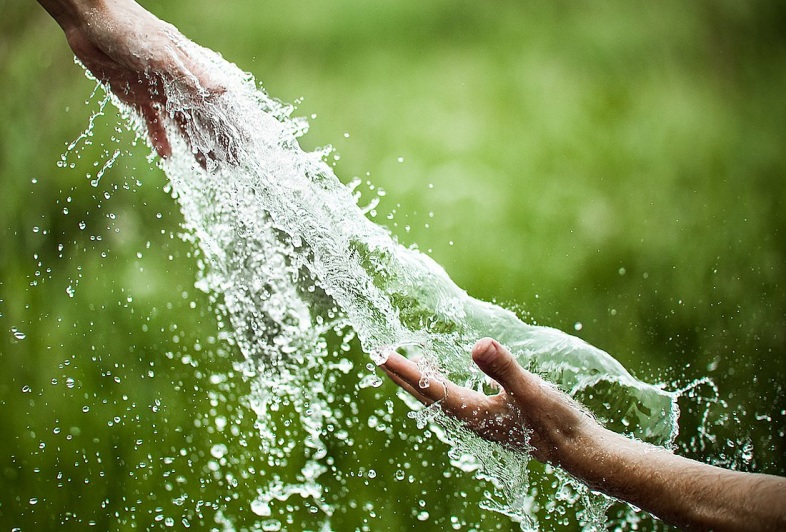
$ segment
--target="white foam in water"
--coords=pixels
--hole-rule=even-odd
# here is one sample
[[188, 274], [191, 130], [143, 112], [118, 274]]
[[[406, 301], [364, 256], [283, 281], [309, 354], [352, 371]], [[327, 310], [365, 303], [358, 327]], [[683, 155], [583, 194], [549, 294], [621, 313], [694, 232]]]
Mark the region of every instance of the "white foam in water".
[[[348, 372], [340, 364], [327, 364], [328, 338], [355, 334], [375, 364], [381, 364], [395, 346], [420, 346], [424, 368], [464, 385], [481, 386], [485, 377], [469, 368], [469, 350], [478, 338], [491, 335], [509, 348], [521, 363], [577, 398], [611, 428], [655, 444], [671, 446], [676, 433], [677, 408], [674, 394], [634, 379], [614, 358], [582, 341], [557, 330], [525, 324], [508, 310], [471, 298], [451, 281], [443, 269], [426, 255], [398, 244], [386, 230], [367, 220], [351, 188], [341, 184], [320, 153], [303, 152], [296, 139], [308, 129], [305, 120], [290, 118], [292, 108], [274, 101], [257, 88], [252, 78], [210, 51], [185, 42], [182, 46], [225, 90], [219, 95], [195, 100], [174, 84], [166, 86], [170, 116], [180, 112], [193, 119], [186, 129], [195, 149], [212, 156], [203, 170], [183, 140], [174, 142], [172, 157], [162, 163], [194, 241], [202, 251], [200, 288], [214, 295], [215, 307], [229, 319], [233, 332], [231, 336], [246, 358], [245, 373], [252, 381], [251, 404], [259, 418], [258, 426], [267, 443], [259, 451], [272, 465], [302, 451], [303, 466], [295, 482], [273, 477], [249, 506], [257, 516], [270, 516], [270, 503], [298, 495], [311, 501], [328, 523], [334, 508], [323, 501], [320, 477], [326, 470], [327, 448], [323, 440], [325, 425], [334, 415], [324, 383], [324, 371]], [[451, 463], [491, 481], [496, 490], [483, 505], [520, 522], [525, 529], [537, 528], [527, 470], [528, 456], [479, 439], [432, 407], [414, 414], [422, 426], [428, 425], [452, 446]], [[283, 411], [298, 422], [306, 436], [300, 448], [280, 444], [279, 413]], [[573, 482], [571, 489], [585, 499], [588, 527], [600, 520], [608, 502], [602, 499], [591, 503], [589, 494]]]

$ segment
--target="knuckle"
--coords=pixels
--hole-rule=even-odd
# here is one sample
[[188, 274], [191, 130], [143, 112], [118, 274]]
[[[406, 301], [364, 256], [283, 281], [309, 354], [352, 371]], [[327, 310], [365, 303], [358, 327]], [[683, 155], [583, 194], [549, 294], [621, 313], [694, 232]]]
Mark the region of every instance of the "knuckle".
[[515, 368], [513, 367], [515, 363], [511, 357], [507, 356], [498, 356], [493, 362], [491, 366], [495, 374], [507, 376], [511, 374]]

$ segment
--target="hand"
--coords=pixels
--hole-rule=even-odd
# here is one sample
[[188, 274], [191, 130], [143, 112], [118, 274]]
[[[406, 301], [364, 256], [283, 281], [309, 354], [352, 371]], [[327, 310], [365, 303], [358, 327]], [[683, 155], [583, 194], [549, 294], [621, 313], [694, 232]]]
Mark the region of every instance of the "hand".
[[[175, 85], [188, 101], [178, 101], [171, 111], [171, 117], [193, 150], [196, 157], [204, 167], [206, 160], [218, 158], [212, 147], [205, 147], [203, 142], [194, 142], [192, 124], [205, 103], [224, 90], [184, 51], [187, 41], [174, 26], [160, 20], [131, 0], [38, 0], [61, 25], [75, 55], [94, 76], [110, 88], [119, 99], [140, 113], [147, 125], [151, 143], [160, 156], [168, 157], [172, 151], [164, 123], [169, 116], [167, 85]], [[225, 148], [219, 140], [216, 146]]]
[[393, 352], [381, 368], [401, 387], [425, 404], [438, 403], [445, 413], [460, 420], [481, 437], [530, 452], [538, 460], [559, 465], [593, 489], [627, 501], [654, 514], [669, 523], [686, 528], [704, 530], [783, 530], [786, 525], [786, 478], [725, 470], [675, 455], [667, 450], [632, 440], [603, 428], [575, 404], [570, 398], [519, 366], [511, 354], [495, 340], [485, 338], [476, 343], [472, 351], [472, 359], [482, 371], [502, 386], [502, 392], [490, 396], [456, 385], [447, 380], [431, 379], [428, 387], [419, 387], [421, 373], [415, 363]]
[[446, 380], [432, 378], [426, 388], [418, 386], [422, 375], [416, 363], [394, 352], [381, 367], [394, 382], [426, 405], [437, 402], [445, 413], [464, 422], [466, 426], [484, 439], [499, 442], [509, 447], [527, 450], [538, 460], [562, 465], [570, 460], [574, 450], [579, 449], [587, 435], [601, 428], [567, 396], [520, 366], [508, 350], [491, 338], [484, 338], [476, 343], [472, 351], [472, 359], [477, 366], [503, 388], [498, 394], [491, 396], [459, 386]]

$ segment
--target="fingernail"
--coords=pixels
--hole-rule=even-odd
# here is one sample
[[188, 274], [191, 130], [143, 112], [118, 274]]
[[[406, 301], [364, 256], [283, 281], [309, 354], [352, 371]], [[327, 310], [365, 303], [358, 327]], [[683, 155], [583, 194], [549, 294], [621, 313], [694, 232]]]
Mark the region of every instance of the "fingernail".
[[477, 361], [484, 361], [496, 355], [501, 346], [496, 340], [489, 338], [483, 338], [477, 342], [473, 351], [473, 358]]

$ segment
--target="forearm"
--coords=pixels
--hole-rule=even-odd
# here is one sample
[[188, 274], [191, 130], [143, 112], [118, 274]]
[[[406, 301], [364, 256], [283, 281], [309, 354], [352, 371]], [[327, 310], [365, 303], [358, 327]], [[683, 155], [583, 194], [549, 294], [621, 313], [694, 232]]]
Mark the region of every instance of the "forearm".
[[635, 441], [598, 427], [589, 429], [581, 438], [582, 451], [565, 458], [561, 465], [594, 489], [623, 500], [652, 513], [667, 522], [689, 530], [786, 530], [786, 479], [780, 477], [731, 471], [700, 463], [674, 454], [666, 450]]

